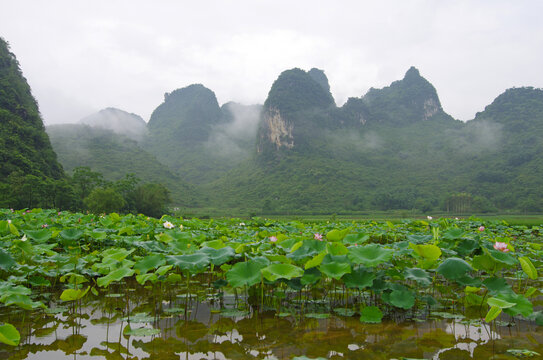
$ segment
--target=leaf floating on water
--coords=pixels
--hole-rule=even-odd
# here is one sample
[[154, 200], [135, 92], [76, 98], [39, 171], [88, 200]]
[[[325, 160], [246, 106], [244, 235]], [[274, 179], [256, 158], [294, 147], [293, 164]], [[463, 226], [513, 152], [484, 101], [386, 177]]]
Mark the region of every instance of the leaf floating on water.
[[516, 357], [528, 357], [541, 356], [540, 354], [534, 351], [529, 350], [525, 349], [509, 349], [506, 351]]
[[348, 317], [352, 317], [355, 313], [356, 312], [352, 309], [346, 308], [335, 308], [333, 311], [339, 315], [342, 316]]
[[361, 311], [360, 321], [364, 323], [381, 323], [383, 315], [383, 314], [379, 308], [375, 306], [367, 306], [369, 307], [364, 307]]
[[328, 319], [330, 316], [330, 314], [326, 313], [308, 313], [304, 315], [306, 318], [323, 319]]
[[132, 336], [152, 336], [157, 335], [161, 333], [161, 329], [148, 328], [142, 327], [144, 328], [140, 328], [132, 329], [128, 324], [123, 331], [124, 336], [125, 335]]

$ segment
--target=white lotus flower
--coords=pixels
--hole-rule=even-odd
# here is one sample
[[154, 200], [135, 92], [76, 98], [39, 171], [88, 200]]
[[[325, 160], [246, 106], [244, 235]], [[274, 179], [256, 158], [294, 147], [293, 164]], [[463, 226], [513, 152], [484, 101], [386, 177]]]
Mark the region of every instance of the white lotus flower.
[[167, 221], [163, 223], [163, 226], [168, 229], [171, 229], [175, 227], [176, 226], [172, 223], [168, 221]]

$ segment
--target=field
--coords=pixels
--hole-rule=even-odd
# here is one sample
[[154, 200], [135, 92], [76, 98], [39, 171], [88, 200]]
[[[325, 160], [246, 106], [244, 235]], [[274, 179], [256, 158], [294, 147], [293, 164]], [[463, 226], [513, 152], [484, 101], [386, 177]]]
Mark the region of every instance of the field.
[[379, 220], [311, 219], [204, 219], [163, 216], [160, 220], [140, 215], [97, 215], [46, 210], [16, 211], [0, 210], [0, 358], [103, 357], [110, 359], [169, 358], [265, 359], [368, 358], [429, 358], [438, 359], [539, 357], [543, 350], [543, 318], [540, 274], [543, 270], [543, 235], [536, 219], [517, 219], [514, 226], [501, 219], [468, 219], [438, 218]]

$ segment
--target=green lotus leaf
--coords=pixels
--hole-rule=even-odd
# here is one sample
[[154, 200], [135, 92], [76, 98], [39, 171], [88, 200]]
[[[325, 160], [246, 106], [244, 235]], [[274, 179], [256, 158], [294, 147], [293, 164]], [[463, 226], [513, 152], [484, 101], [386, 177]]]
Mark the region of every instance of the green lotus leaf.
[[310, 284], [314, 284], [318, 282], [322, 277], [322, 273], [316, 268], [311, 268], [306, 270], [300, 280], [301, 284], [301, 285], [305, 286]]
[[328, 243], [327, 244], [327, 250], [330, 254], [335, 256], [344, 255], [348, 254], [349, 251], [347, 247], [341, 243], [337, 242], [330, 242]]
[[90, 286], [85, 289], [67, 289], [63, 291], [60, 297], [61, 301], [71, 301], [78, 300], [82, 298], [87, 294], [90, 289]]
[[105, 263], [116, 262], [120, 262], [127, 258], [130, 254], [134, 252], [136, 249], [126, 250], [128, 249], [120, 248], [110, 248], [102, 252], [102, 258], [103, 256], [102, 262]]
[[51, 282], [43, 277], [44, 276], [31, 276], [28, 280], [31, 285], [35, 287], [46, 286], [51, 286]]
[[391, 304], [396, 307], [404, 309], [409, 309], [413, 307], [415, 302], [415, 298], [412, 292], [408, 290], [393, 290], [390, 294], [388, 299]]
[[361, 312], [360, 321], [364, 323], [381, 323], [383, 315], [383, 314], [379, 308], [375, 306], [368, 306], [361, 309]]
[[120, 268], [115, 270], [111, 272], [107, 275], [106, 276], [97, 278], [97, 285], [101, 287], [105, 287], [109, 286], [112, 282], [117, 281], [119, 281], [126, 277], [132, 276], [135, 272], [134, 270], [127, 267], [122, 267]]
[[136, 281], [141, 285], [145, 285], [146, 282], [149, 281], [152, 283], [155, 283], [158, 279], [157, 275], [154, 273], [144, 273], [146, 274], [141, 274], [136, 276]]
[[231, 286], [235, 288], [240, 287], [248, 286], [249, 287], [258, 283], [262, 281], [261, 274], [261, 269], [267, 267], [260, 262], [253, 260], [248, 260], [250, 261], [236, 263], [226, 274], [227, 280]]
[[454, 249], [457, 253], [463, 256], [466, 256], [470, 254], [477, 249], [481, 247], [478, 241], [474, 239], [464, 239], [460, 241], [459, 241], [457, 245]]
[[142, 327], [144, 328], [138, 328], [132, 329], [129, 323], [123, 330], [123, 335], [130, 336], [152, 336], [157, 335], [161, 333], [161, 329], [148, 328]]
[[491, 297], [487, 299], [487, 304], [492, 307], [497, 307], [501, 309], [509, 308], [512, 307], [516, 305], [515, 303], [512, 303], [502, 299], [494, 297]]
[[0, 269], [1, 269], [5, 271], [9, 271], [16, 263], [16, 262], [11, 256], [11, 255], [5, 252], [1, 249], [0, 250]]
[[166, 259], [168, 264], [172, 264], [180, 270], [189, 272], [191, 274], [196, 274], [200, 273], [206, 269], [210, 262], [208, 255], [201, 253], [195, 253], [188, 255], [175, 255], [167, 256]]
[[473, 270], [471, 266], [464, 260], [459, 258], [452, 257], [446, 259], [441, 263], [437, 269], [437, 273], [443, 275], [446, 279], [450, 280], [454, 280], [460, 278], [465, 275], [468, 271]]
[[304, 267], [306, 270], [312, 268], [313, 268], [321, 264], [323, 260], [327, 253], [328, 252], [324, 251], [316, 255], [305, 263]]
[[413, 249], [415, 253], [421, 257], [425, 260], [432, 262], [436, 261], [441, 255], [442, 253], [441, 249], [437, 246], [432, 244], [420, 245], [411, 243], [410, 242], [409, 247]]
[[2, 296], [2, 301], [6, 306], [15, 305], [20, 307], [26, 310], [30, 310], [38, 308], [47, 308], [42, 302], [36, 301], [32, 301], [30, 297], [27, 295], [11, 293], [6, 296]]
[[529, 278], [534, 280], [538, 278], [538, 273], [535, 267], [531, 261], [528, 257], [524, 256], [525, 257], [519, 257], [519, 261], [523, 270], [528, 276]]
[[503, 252], [497, 250], [491, 249], [486, 249], [486, 250], [491, 257], [497, 261], [503, 264], [511, 266], [515, 266], [519, 262], [514, 256], [509, 253]]
[[294, 251], [288, 254], [287, 256], [297, 262], [301, 261], [307, 258], [312, 257], [320, 253], [326, 249], [326, 242], [321, 241], [317, 240], [304, 240], [301, 246]]
[[351, 273], [351, 264], [344, 262], [336, 262], [324, 263], [324, 262], [319, 266], [319, 270], [326, 275], [337, 280], [346, 274]]
[[69, 228], [62, 230], [59, 235], [63, 238], [63, 239], [71, 241], [75, 241], [81, 238], [84, 234], [85, 233], [81, 230], [76, 228]]
[[421, 284], [422, 285], [428, 286], [431, 284], [432, 280], [429, 274], [425, 270], [417, 268], [406, 268], [404, 271], [404, 275], [405, 279], [413, 280]]
[[202, 248], [206, 248], [205, 247], [214, 249], [216, 250], [224, 248], [226, 246], [222, 240], [212, 240], [210, 241], [206, 241], [201, 244]]
[[472, 265], [475, 270], [481, 270], [485, 271], [489, 273], [494, 273], [504, 267], [504, 264], [497, 261], [491, 256], [485, 253], [481, 255], [477, 255], [473, 257]]
[[504, 278], [503, 278], [492, 277], [488, 278], [483, 281], [483, 285], [488, 289], [491, 294], [497, 294], [503, 292], [508, 292], [512, 291], [510, 286]]
[[494, 296], [499, 299], [504, 300], [507, 302], [516, 304], [514, 307], [504, 308], [504, 312], [512, 316], [521, 315], [527, 317], [533, 313], [533, 306], [531, 302], [525, 297], [523, 295], [517, 294], [512, 291], [510, 292], [504, 292]]
[[456, 240], [460, 238], [461, 238], [464, 233], [464, 230], [460, 228], [451, 228], [449, 229], [443, 233], [443, 238], [447, 240]]
[[300, 277], [304, 274], [304, 270], [294, 265], [288, 264], [272, 264], [261, 270], [263, 276], [269, 281], [273, 282], [279, 279], [285, 279], [289, 280], [293, 278]]
[[371, 287], [373, 284], [373, 282], [376, 277], [375, 273], [364, 268], [358, 268], [349, 273], [344, 275], [342, 279], [345, 285], [349, 288], [356, 288], [361, 290], [367, 287]]
[[388, 261], [392, 258], [393, 250], [384, 248], [377, 244], [372, 244], [363, 246], [355, 247], [350, 247], [348, 256], [351, 261], [356, 264], [361, 264], [370, 267], [374, 267], [380, 264]]
[[351, 230], [351, 228], [347, 228], [342, 230], [334, 229], [330, 231], [325, 235], [328, 240], [333, 242], [342, 241], [345, 237]]
[[12, 325], [8, 323], [4, 323], [6, 324], [0, 325], [0, 343], [3, 343], [12, 346], [18, 346], [20, 341], [20, 334], [16, 328]]
[[229, 246], [217, 249], [209, 247], [204, 247], [199, 250], [198, 253], [202, 253], [206, 254], [209, 258], [211, 263], [216, 266], [219, 266], [233, 259], [236, 255], [235, 250]]
[[350, 245], [360, 245], [366, 242], [370, 239], [370, 235], [369, 234], [361, 233], [357, 233], [355, 234], [347, 234], [343, 239], [343, 244]]
[[490, 322], [497, 318], [502, 311], [502, 308], [496, 306], [492, 306], [487, 313], [485, 317], [485, 321], [488, 322]]
[[40, 230], [26, 230], [25, 233], [27, 237], [39, 243], [42, 243], [47, 241], [51, 238], [52, 234], [52, 232], [48, 229], [42, 229]]
[[147, 256], [140, 260], [134, 265], [134, 269], [140, 274], [144, 274], [151, 270], [158, 268], [160, 266], [164, 265], [166, 261], [164, 256], [161, 254], [155, 254]]

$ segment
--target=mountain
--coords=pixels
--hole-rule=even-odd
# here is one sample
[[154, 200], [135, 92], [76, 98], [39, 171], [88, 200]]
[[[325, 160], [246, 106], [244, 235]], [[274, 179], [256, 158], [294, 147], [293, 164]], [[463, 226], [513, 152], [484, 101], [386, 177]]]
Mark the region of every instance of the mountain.
[[215, 94], [200, 84], [195, 84], [166, 94], [163, 103], [158, 106], [152, 114], [148, 126], [149, 133], [142, 143], [143, 148], [153, 154], [162, 162], [178, 172], [182, 179], [195, 184], [205, 183], [215, 180], [234, 167], [251, 155], [253, 151], [259, 111], [259, 106], [245, 106], [233, 103], [229, 103], [219, 107]]
[[108, 108], [101, 110], [97, 113], [90, 115], [80, 120], [80, 123], [90, 126], [110, 130], [118, 134], [137, 140], [141, 140], [146, 133], [147, 129], [146, 130], [147, 125], [145, 121], [138, 115], [126, 112], [122, 110], [114, 108]]
[[273, 84], [262, 111], [258, 135], [256, 156], [248, 160], [222, 178], [203, 186], [213, 203], [232, 208], [243, 208], [270, 213], [304, 212], [308, 213], [403, 209], [417, 209], [421, 211], [446, 210], [456, 212], [480, 212], [513, 209], [525, 211], [543, 211], [543, 184], [542, 147], [543, 101], [541, 89], [525, 88], [507, 90], [473, 120], [466, 123], [455, 120], [443, 110], [435, 88], [412, 66], [403, 78], [382, 89], [370, 89], [363, 97], [350, 99], [341, 107], [336, 107], [330, 95], [324, 73], [294, 69], [283, 72]]
[[112, 181], [122, 179], [127, 173], [133, 173], [143, 182], [161, 183], [170, 190], [172, 201], [179, 206], [196, 206], [198, 195], [195, 189], [181, 180], [177, 174], [161, 163], [153, 156], [140, 147], [138, 142], [126, 136], [120, 135], [113, 131], [98, 127], [92, 127], [81, 124], [65, 124], [61, 125], [53, 125], [46, 127], [54, 149], [60, 161], [67, 171], [72, 171], [75, 167], [88, 166], [94, 171], [102, 173], [106, 179]]
[[0, 37], [0, 202], [0, 206], [17, 208], [37, 206], [55, 206], [55, 182], [63, 180], [64, 174], [62, 166], [58, 163], [42, 121], [36, 101], [32, 95], [30, 87], [22, 73], [15, 55], [11, 53], [7, 42]]

